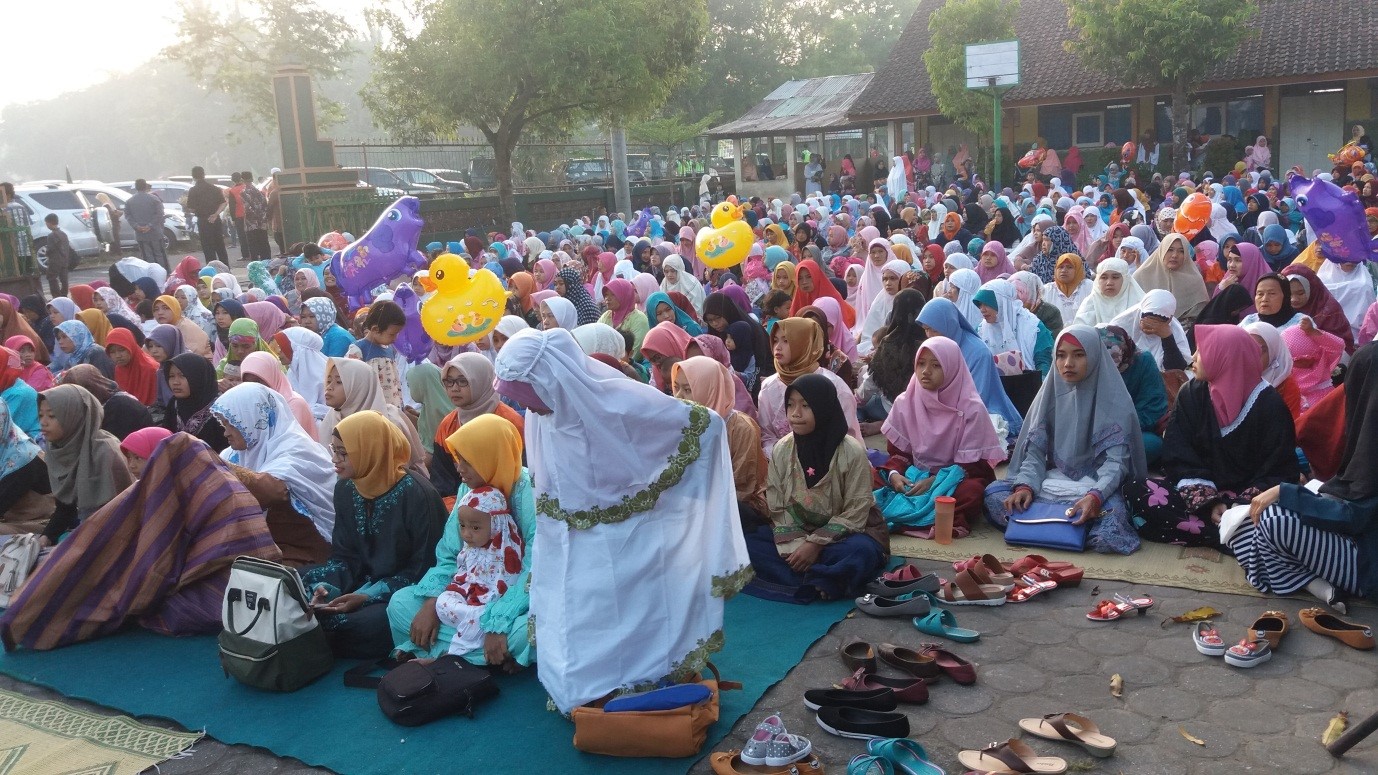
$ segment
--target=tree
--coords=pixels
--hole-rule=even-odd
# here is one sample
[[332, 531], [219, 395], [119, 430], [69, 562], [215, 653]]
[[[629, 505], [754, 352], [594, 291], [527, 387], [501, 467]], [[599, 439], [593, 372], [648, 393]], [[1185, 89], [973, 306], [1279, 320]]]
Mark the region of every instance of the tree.
[[923, 57], [940, 113], [980, 137], [993, 134], [993, 103], [990, 94], [966, 89], [965, 46], [969, 44], [1014, 39], [1013, 21], [1018, 14], [1019, 6], [1017, 1], [1010, 3], [1003, 0], [949, 0], [929, 17], [930, 43]]
[[1191, 95], [1208, 69], [1229, 57], [1243, 40], [1256, 32], [1249, 24], [1258, 10], [1256, 0], [1068, 0], [1071, 27], [1078, 37], [1066, 43], [1068, 50], [1076, 52], [1087, 66], [1116, 77], [1128, 86], [1170, 89], [1174, 169], [1187, 170], [1187, 141]]
[[843, 5], [829, 0], [707, 0], [710, 24], [695, 66], [686, 82], [676, 90], [670, 103], [674, 110], [695, 117], [717, 110], [730, 119], [739, 117], [787, 79], [870, 71], [885, 63], [892, 45], [918, 4], [918, 0], [854, 0]]
[[[302, 64], [318, 84], [340, 75], [357, 37], [352, 27], [339, 15], [323, 10], [312, 0], [246, 0], [225, 15], [203, 0], [180, 0], [179, 40], [162, 52], [167, 58], [184, 63], [193, 77], [207, 92], [228, 94], [238, 106], [233, 120], [260, 132], [274, 128], [277, 119], [271, 82], [278, 66], [287, 63]], [[342, 120], [344, 113], [339, 102], [318, 96], [318, 119], [324, 127]]]
[[640, 0], [419, 0], [411, 25], [394, 13], [375, 11], [369, 17], [387, 36], [375, 55], [375, 71], [364, 97], [375, 117], [396, 135], [418, 139], [451, 132], [459, 124], [475, 126], [492, 147], [499, 198], [506, 216], [516, 212], [511, 175], [513, 150], [528, 132], [545, 137], [565, 137], [573, 128], [595, 121], [611, 124], [639, 119], [659, 108], [693, 62], [708, 22], [704, 0], [668, 4]]
[[715, 111], [696, 122], [691, 122], [681, 114], [670, 116], [661, 116], [634, 123], [627, 127], [627, 134], [635, 142], [650, 146], [656, 151], [663, 152], [667, 166], [673, 158], [677, 147], [694, 140], [719, 121], [721, 114]]

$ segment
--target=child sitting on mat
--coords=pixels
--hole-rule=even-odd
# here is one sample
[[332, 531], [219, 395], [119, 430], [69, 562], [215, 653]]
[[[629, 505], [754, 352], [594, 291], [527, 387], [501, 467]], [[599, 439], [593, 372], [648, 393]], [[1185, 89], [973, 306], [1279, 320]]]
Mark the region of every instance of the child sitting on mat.
[[436, 600], [436, 613], [441, 622], [455, 627], [455, 633], [448, 650], [448, 654], [461, 655], [483, 648], [484, 634], [478, 622], [488, 603], [504, 594], [521, 573], [524, 548], [522, 537], [511, 515], [505, 495], [494, 487], [486, 486], [470, 491], [459, 504], [457, 516], [462, 547], [456, 561], [457, 571], [451, 582]]

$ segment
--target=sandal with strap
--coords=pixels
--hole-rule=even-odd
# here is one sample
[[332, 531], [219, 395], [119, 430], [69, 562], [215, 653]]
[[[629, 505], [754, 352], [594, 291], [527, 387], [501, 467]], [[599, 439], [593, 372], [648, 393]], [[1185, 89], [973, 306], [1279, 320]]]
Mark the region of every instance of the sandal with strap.
[[955, 582], [948, 582], [940, 589], [937, 597], [941, 604], [950, 606], [959, 605], [997, 606], [1005, 604], [1005, 589], [998, 585], [980, 581], [980, 568], [963, 571], [957, 574]]
[[931, 610], [928, 615], [914, 618], [912, 622], [916, 629], [923, 633], [940, 637], [963, 643], [970, 643], [979, 640], [981, 633], [973, 629], [958, 627], [956, 617], [950, 610], [939, 608]]
[[1193, 632], [1193, 639], [1197, 652], [1207, 656], [1222, 656], [1227, 648], [1213, 621], [1203, 621], [1197, 623]]
[[1115, 621], [1132, 613], [1136, 613], [1141, 616], [1155, 604], [1151, 598], [1130, 598], [1117, 594], [1113, 600], [1102, 600], [1098, 602], [1096, 608], [1086, 614], [1086, 618], [1092, 621]]
[[895, 775], [894, 763], [884, 757], [870, 754], [858, 754], [847, 764], [847, 775]]
[[1016, 579], [1016, 586], [1006, 594], [1007, 602], [1018, 603], [1025, 602], [1042, 593], [1056, 589], [1059, 585], [1053, 581], [1040, 580], [1030, 575], [1026, 575]]
[[982, 750], [965, 750], [958, 753], [958, 761], [965, 767], [992, 775], [1016, 775], [1020, 773], [1036, 773], [1040, 775], [1060, 775], [1068, 770], [1066, 761], [1057, 757], [1040, 757], [1025, 743], [1016, 737], [1004, 742], [994, 742]]
[[1062, 571], [1074, 567], [1073, 563], [1065, 561], [1053, 561], [1041, 555], [1030, 554], [1012, 562], [1006, 568], [1011, 574], [1022, 575], [1030, 573], [1039, 568], [1046, 568], [1052, 571]]
[[1289, 621], [1287, 613], [1275, 610], [1266, 612], [1255, 620], [1248, 630], [1253, 640], [1263, 639], [1267, 640], [1271, 648], [1277, 649], [1283, 637], [1289, 630]]
[[1016, 575], [1006, 569], [1004, 565], [991, 553], [979, 556], [975, 556], [963, 561], [953, 563], [954, 570], [958, 572], [979, 569], [983, 570], [989, 578], [989, 583], [994, 583], [1003, 586], [1011, 586], [1015, 583]]
[[898, 775], [945, 775], [944, 771], [932, 762], [922, 745], [911, 739], [905, 738], [871, 739], [867, 745], [868, 753], [886, 758], [894, 764]]
[[1093, 756], [1104, 758], [1114, 754], [1118, 741], [1103, 734], [1094, 722], [1083, 716], [1071, 713], [1046, 714], [1043, 718], [1023, 718], [1017, 723], [1022, 730], [1032, 735], [1050, 740], [1070, 742], [1080, 746]]

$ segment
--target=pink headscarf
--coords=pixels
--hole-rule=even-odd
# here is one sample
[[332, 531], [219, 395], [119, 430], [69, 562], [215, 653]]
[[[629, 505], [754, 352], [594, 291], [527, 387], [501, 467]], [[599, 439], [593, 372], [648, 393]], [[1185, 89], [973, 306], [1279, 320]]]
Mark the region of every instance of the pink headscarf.
[[603, 252], [598, 255], [597, 260], [598, 272], [602, 277], [604, 285], [613, 278], [613, 274], [617, 261], [616, 255], [610, 252]]
[[1309, 335], [1297, 324], [1281, 330], [1282, 338], [1293, 359], [1292, 376], [1301, 394], [1303, 412], [1315, 405], [1333, 390], [1332, 373], [1345, 353], [1344, 340], [1318, 327]]
[[1245, 329], [1231, 325], [1197, 325], [1194, 330], [1203, 378], [1207, 381], [1214, 411], [1219, 427], [1224, 428], [1234, 423], [1243, 409], [1248, 398], [1262, 380], [1261, 349]]
[[1005, 458], [1005, 447], [998, 437], [963, 357], [960, 347], [952, 340], [940, 336], [928, 338], [920, 347], [915, 359], [926, 350], [939, 360], [943, 370], [944, 384], [936, 391], [929, 391], [920, 386], [917, 376], [911, 378], [905, 391], [896, 399], [889, 415], [882, 426], [882, 432], [895, 447], [909, 454], [916, 468], [928, 469], [985, 460], [993, 466]]
[[636, 289], [631, 282], [622, 278], [614, 278], [605, 285], [605, 292], [611, 294], [617, 301], [617, 309], [611, 312], [612, 324], [614, 328], [621, 326], [629, 313], [637, 309], [636, 302]]
[[1223, 273], [1225, 267], [1218, 264], [1219, 246], [1216, 242], [1207, 240], [1195, 245], [1195, 261], [1203, 276], [1208, 275], [1211, 269], [1218, 266]]
[[855, 361], [859, 359], [855, 339], [845, 326], [840, 305], [836, 299], [830, 296], [821, 296], [813, 300], [812, 305], [823, 312], [829, 323], [830, 341], [834, 347], [845, 354], [849, 360]]
[[[667, 321], [658, 324], [649, 330], [643, 339], [642, 352], [649, 350], [664, 357], [677, 358], [683, 360], [686, 356], [686, 349], [692, 339], [684, 329], [672, 322]], [[665, 385], [659, 368], [651, 368], [653, 382], [657, 388], [663, 389]]]
[[763, 256], [763, 248], [759, 242], [754, 242], [751, 247], [748, 258], [745, 265], [744, 276], [745, 281], [759, 280], [770, 281], [771, 275], [765, 266]]
[[529, 298], [534, 308], [539, 308], [539, 305], [545, 300], [556, 297], [558, 294], [552, 289], [543, 289], [532, 293]]
[[275, 304], [268, 301], [255, 301], [244, 304], [246, 315], [258, 325], [260, 337], [269, 341], [281, 329], [287, 318], [286, 313]]
[[1013, 274], [1016, 270], [1006, 253], [1005, 246], [997, 241], [989, 241], [982, 248], [982, 254], [991, 253], [997, 256], [997, 265], [993, 268], [986, 267], [984, 261], [976, 261], [975, 270], [983, 283], [999, 278], [1003, 275]]
[[636, 290], [636, 301], [638, 306], [643, 312], [647, 312], [646, 307], [646, 303], [650, 295], [660, 291], [660, 285], [653, 275], [644, 272], [639, 274], [631, 281]]
[[730, 353], [727, 349], [724, 341], [712, 333], [706, 333], [692, 338], [694, 342], [702, 353], [727, 367], [733, 382], [735, 391], [735, 409], [758, 421], [758, 411], [750, 392], [736, 372], [731, 369]]
[[[1259, 248], [1251, 243], [1240, 241], [1234, 246], [1242, 261], [1241, 275], [1239, 282], [1252, 298], [1255, 291], [1258, 280], [1272, 271], [1264, 258]], [[1222, 264], [1222, 269], [1226, 265]], [[1217, 288], [1217, 293], [1221, 289]]]
[[543, 258], [535, 262], [535, 266], [540, 268], [543, 282], [537, 290], [548, 290], [553, 289], [553, 285], [558, 270], [554, 262], [550, 259]]
[[[883, 266], [890, 261], [898, 260], [888, 240], [875, 236], [866, 239], [867, 251], [863, 258], [861, 279], [858, 285], [855, 305], [857, 332], [866, 319], [873, 302], [883, 289]], [[870, 259], [870, 249], [875, 246], [882, 246], [887, 255], [881, 266], [876, 266]], [[875, 227], [867, 227], [857, 232], [864, 237], [868, 234], [879, 234]]]
[[120, 444], [121, 450], [147, 460], [162, 441], [172, 435], [172, 431], [159, 427], [146, 427], [130, 433]]
[[1080, 205], [1075, 205], [1069, 209], [1063, 221], [1075, 221], [1080, 228], [1072, 238], [1072, 242], [1076, 246], [1078, 254], [1083, 256], [1087, 255], [1091, 241], [1085, 221], [1084, 208]]

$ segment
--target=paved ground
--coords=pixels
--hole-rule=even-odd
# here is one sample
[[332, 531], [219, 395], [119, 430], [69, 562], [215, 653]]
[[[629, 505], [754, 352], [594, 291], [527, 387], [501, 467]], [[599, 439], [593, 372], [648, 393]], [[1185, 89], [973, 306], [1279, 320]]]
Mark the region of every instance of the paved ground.
[[[1120, 773], [1135, 775], [1205, 775], [1243, 773], [1378, 773], [1378, 735], [1359, 745], [1341, 762], [1330, 757], [1317, 741], [1331, 715], [1345, 709], [1355, 721], [1378, 710], [1378, 660], [1373, 653], [1357, 652], [1299, 627], [1295, 614], [1310, 603], [1302, 600], [1271, 600], [1087, 580], [1080, 589], [1060, 590], [1025, 604], [989, 609], [956, 609], [960, 624], [984, 633], [978, 644], [946, 646], [978, 664], [978, 683], [963, 687], [946, 680], [934, 686], [927, 706], [908, 706], [912, 733], [948, 773], [960, 773], [956, 751], [1017, 735], [1017, 719], [1070, 709], [1090, 715], [1121, 745], [1113, 759], [1096, 760], [1073, 746], [1035, 740], [1032, 744], [1040, 753], [1067, 758], [1071, 772]], [[843, 621], [808, 651], [800, 665], [762, 698], [755, 711], [742, 720], [717, 750], [741, 746], [760, 718], [778, 709], [791, 731], [811, 738], [829, 773], [844, 774], [847, 760], [864, 749], [861, 742], [832, 737], [820, 729], [801, 702], [803, 690], [828, 686], [847, 677], [836, 650], [854, 638], [912, 646], [928, 638], [913, 630], [907, 619], [874, 619], [859, 613]], [[1194, 651], [1188, 625], [1159, 626], [1167, 615], [1183, 613], [1206, 604], [1227, 613], [1219, 622], [1227, 639], [1237, 639], [1253, 618], [1269, 608], [1287, 611], [1295, 626], [1272, 661], [1254, 670], [1238, 670]], [[160, 765], [161, 775], [211, 775], [324, 772], [255, 748], [224, 745], [209, 739], [197, 745], [194, 756]], [[1130, 590], [1155, 597], [1159, 604], [1148, 616], [1111, 623], [1092, 623], [1083, 616], [1097, 599]], [[44, 698], [60, 698], [54, 693], [0, 676], [0, 687]], [[1110, 696], [1110, 677], [1118, 672], [1124, 678], [1124, 697]], [[1350, 618], [1373, 624], [1378, 612], [1366, 605]], [[1181, 728], [1206, 742], [1200, 747], [1181, 737]], [[692, 773], [711, 773], [705, 760]]]

